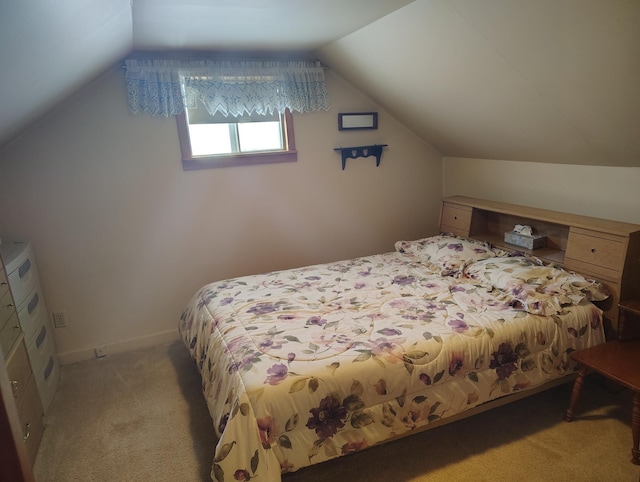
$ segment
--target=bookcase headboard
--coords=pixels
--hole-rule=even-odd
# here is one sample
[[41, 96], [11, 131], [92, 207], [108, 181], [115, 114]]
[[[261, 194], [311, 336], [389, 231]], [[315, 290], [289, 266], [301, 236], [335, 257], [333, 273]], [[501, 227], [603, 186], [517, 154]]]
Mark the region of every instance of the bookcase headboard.
[[[608, 339], [622, 337], [623, 333], [618, 333], [618, 305], [621, 300], [640, 299], [640, 225], [512, 204], [459, 196], [452, 196], [443, 199], [439, 231], [491, 242], [494, 246], [511, 251], [522, 251], [533, 255], [546, 262], [558, 264], [567, 269], [598, 280], [608, 287], [612, 294], [611, 298], [599, 305], [605, 313], [605, 328]], [[532, 227], [535, 233], [547, 235], [546, 247], [533, 250], [507, 244], [504, 240], [504, 233], [513, 229], [516, 224], [524, 224]]]

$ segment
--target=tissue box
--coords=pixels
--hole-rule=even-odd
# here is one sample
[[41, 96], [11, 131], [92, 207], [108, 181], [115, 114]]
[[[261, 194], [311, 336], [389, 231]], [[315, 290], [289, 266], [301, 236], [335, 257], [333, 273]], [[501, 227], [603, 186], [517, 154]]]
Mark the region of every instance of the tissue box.
[[515, 232], [516, 231], [510, 231], [504, 233], [504, 240], [506, 243], [514, 245], [532, 250], [539, 248], [545, 247], [547, 242], [547, 236], [543, 235], [527, 235]]

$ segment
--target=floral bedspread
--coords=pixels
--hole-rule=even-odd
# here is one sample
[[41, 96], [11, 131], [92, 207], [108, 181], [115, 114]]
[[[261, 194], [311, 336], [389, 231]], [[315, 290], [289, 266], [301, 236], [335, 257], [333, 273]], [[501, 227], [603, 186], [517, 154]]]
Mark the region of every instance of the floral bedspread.
[[473, 278], [440, 276], [413, 257], [398, 251], [356, 259], [221, 281], [202, 287], [184, 311], [178, 328], [202, 375], [203, 390], [219, 441], [214, 456], [211, 478], [218, 481], [279, 481], [282, 473], [355, 452], [510, 393], [535, 387], [574, 371], [569, 352], [604, 342], [601, 311], [586, 301], [550, 316], [538, 316], [514, 308], [495, 292], [495, 288]]

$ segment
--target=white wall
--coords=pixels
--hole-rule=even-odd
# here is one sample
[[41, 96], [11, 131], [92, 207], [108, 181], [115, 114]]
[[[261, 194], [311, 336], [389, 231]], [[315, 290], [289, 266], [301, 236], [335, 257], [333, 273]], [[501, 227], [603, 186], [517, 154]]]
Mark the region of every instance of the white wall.
[[526, 162], [505, 161], [481, 159], [445, 158], [443, 162], [443, 192], [445, 196], [462, 195], [518, 204], [640, 224], [640, 167], [617, 167], [566, 165]]
[[[65, 311], [68, 327], [54, 330], [62, 363], [93, 357], [93, 347], [104, 345], [112, 352], [176, 337], [179, 315], [193, 293], [206, 282], [248, 274], [393, 250], [393, 241], [432, 234], [437, 230], [442, 184], [441, 155], [330, 71], [326, 72], [332, 107], [330, 111], [293, 116], [299, 162], [186, 172], [181, 169], [179, 144], [174, 119], [156, 119], [143, 115], [132, 115], [128, 110], [122, 70], [116, 65], [81, 92], [0, 150], [0, 234], [23, 237], [32, 241], [49, 311]], [[380, 111], [378, 131], [338, 132], [337, 123], [338, 112]], [[334, 147], [387, 143], [379, 168], [373, 157], [348, 161], [344, 172]]]

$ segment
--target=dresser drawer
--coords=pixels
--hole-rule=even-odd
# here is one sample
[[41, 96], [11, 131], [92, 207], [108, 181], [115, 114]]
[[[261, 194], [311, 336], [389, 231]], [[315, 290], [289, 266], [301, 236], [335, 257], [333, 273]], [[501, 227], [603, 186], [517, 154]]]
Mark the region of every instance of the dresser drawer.
[[586, 266], [587, 271], [606, 278], [615, 280], [620, 278], [623, 270], [626, 250], [626, 238], [593, 231], [576, 228], [572, 228], [569, 233], [565, 258], [565, 263], [569, 266], [580, 266], [583, 270]]
[[30, 380], [33, 381], [32, 373], [26, 348], [23, 342], [20, 342], [7, 363], [7, 370], [14, 397], [16, 401], [16, 406], [20, 406], [26, 395], [26, 391]]
[[4, 356], [7, 356], [13, 345], [16, 341], [22, 332], [18, 323], [17, 314], [14, 312], [13, 316], [11, 316], [0, 330], [0, 347], [2, 352]]
[[0, 299], [4, 297], [7, 292], [8, 294], [9, 290], [8, 280], [7, 278], [4, 269], [0, 268]]
[[442, 208], [440, 227], [440, 232], [449, 232], [461, 236], [468, 236], [470, 227], [472, 213], [472, 209], [468, 207], [445, 202]]
[[36, 268], [30, 249], [26, 249], [19, 257], [18, 262], [18, 266], [12, 271], [8, 272], [8, 279], [16, 305], [20, 305], [34, 288], [38, 279]]
[[10, 292], [5, 292], [4, 296], [0, 297], [0, 329], [2, 329], [9, 319], [16, 311], [16, 306], [15, 308]]
[[27, 345], [27, 350], [32, 369], [34, 373], [40, 373], [44, 368], [54, 354], [55, 350], [52, 334], [49, 332], [47, 324], [41, 324], [37, 334], [33, 338]]
[[47, 324], [48, 320], [48, 315], [41, 288], [37, 282], [35, 288], [18, 308], [18, 318], [28, 344], [36, 335], [42, 324]]
[[35, 463], [35, 460], [42, 436], [44, 428], [42, 403], [38, 394], [36, 385], [32, 378], [27, 387], [24, 399], [18, 408], [18, 415], [22, 426], [23, 438], [31, 464]]
[[53, 399], [60, 377], [60, 366], [55, 355], [50, 355], [42, 370], [38, 374], [34, 374], [38, 391], [43, 409], [47, 411]]

